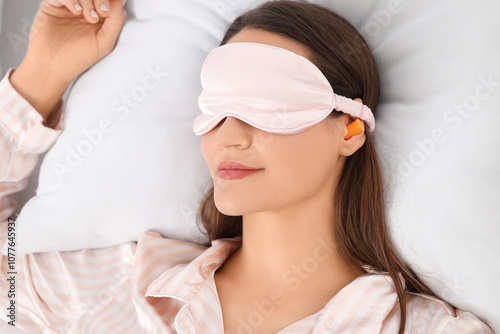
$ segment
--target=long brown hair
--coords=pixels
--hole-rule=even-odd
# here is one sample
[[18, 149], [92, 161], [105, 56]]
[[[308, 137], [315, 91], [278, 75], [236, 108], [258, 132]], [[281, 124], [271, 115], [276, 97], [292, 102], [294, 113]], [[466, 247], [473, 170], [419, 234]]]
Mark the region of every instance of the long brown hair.
[[[379, 95], [379, 83], [376, 63], [366, 42], [351, 24], [337, 14], [321, 6], [309, 3], [290, 1], [272, 1], [264, 4], [238, 17], [229, 27], [221, 43], [222, 46], [232, 37], [246, 27], [266, 30], [294, 39], [308, 47], [312, 55], [311, 61], [319, 68], [329, 81], [335, 93], [354, 99], [359, 98], [375, 112]], [[382, 176], [372, 136], [367, 130], [365, 144], [355, 153], [347, 158], [335, 193], [334, 216], [333, 225], [339, 252], [346, 261], [359, 265], [368, 265], [380, 271], [388, 273], [394, 281], [401, 310], [401, 321], [399, 333], [404, 333], [406, 322], [406, 309], [407, 297], [404, 291], [435, 295], [418, 277], [397, 253], [389, 234], [386, 218]], [[242, 232], [242, 216], [224, 216], [215, 206], [212, 186], [201, 204], [199, 214], [208, 236], [211, 240], [221, 238], [240, 236]], [[398, 277], [399, 272], [404, 279], [404, 285]], [[331, 116], [337, 117], [340, 112], [334, 111]]]

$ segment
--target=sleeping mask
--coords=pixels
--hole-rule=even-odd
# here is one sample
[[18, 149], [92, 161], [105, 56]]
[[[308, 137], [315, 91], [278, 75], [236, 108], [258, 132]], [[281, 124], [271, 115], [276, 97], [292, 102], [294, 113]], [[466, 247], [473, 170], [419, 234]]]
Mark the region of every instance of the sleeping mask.
[[225, 118], [231, 116], [263, 131], [279, 134], [294, 134], [305, 130], [323, 120], [334, 110], [340, 111], [365, 122], [372, 132], [375, 126], [374, 117], [369, 107], [352, 99], [335, 94], [327, 79], [319, 69], [308, 59], [291, 51], [270, 45], [250, 42], [238, 42], [224, 45], [212, 50], [205, 59], [201, 72], [201, 82], [203, 90], [198, 99], [198, 103], [202, 113], [195, 118], [193, 128], [196, 135], [206, 134]]

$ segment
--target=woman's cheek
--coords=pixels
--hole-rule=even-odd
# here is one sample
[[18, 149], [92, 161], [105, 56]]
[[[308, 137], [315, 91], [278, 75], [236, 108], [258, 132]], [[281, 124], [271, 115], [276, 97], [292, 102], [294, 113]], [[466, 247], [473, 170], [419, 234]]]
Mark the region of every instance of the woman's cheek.
[[256, 128], [253, 143], [254, 148], [258, 151], [262, 151], [267, 149], [265, 148], [271, 147], [275, 141], [279, 139], [276, 134], [274, 134], [264, 131], [257, 129]]
[[200, 146], [201, 151], [206, 163], [209, 156], [210, 147], [210, 143], [211, 141], [208, 134], [206, 134], [202, 136]]

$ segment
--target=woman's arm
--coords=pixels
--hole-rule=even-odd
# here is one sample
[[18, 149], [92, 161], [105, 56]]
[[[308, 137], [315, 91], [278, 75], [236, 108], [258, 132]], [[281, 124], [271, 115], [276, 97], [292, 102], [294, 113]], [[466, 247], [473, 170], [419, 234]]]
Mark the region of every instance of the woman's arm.
[[[16, 193], [24, 189], [30, 176], [38, 161], [38, 155], [49, 149], [60, 134], [60, 128], [52, 129], [42, 126], [42, 116], [10, 85], [9, 78], [13, 70], [9, 71], [0, 83], [0, 223], [0, 249], [6, 244], [7, 256], [0, 256], [1, 279], [0, 284], [0, 305], [9, 312], [0, 312], [0, 318], [9, 321], [14, 320], [14, 325], [20, 314], [19, 307], [19, 293], [23, 290], [23, 285], [26, 281], [20, 282], [21, 276], [26, 275], [25, 257], [16, 256], [17, 230], [15, 223], [11, 216], [15, 210], [16, 202]], [[12, 311], [12, 319], [7, 317]]]
[[[85, 321], [85, 317], [92, 317], [122, 289], [128, 285], [134, 257], [135, 245], [131, 243], [107, 249], [97, 250], [87, 250], [59, 253], [39, 253], [20, 256], [16, 254], [17, 235], [17, 226], [12, 216], [16, 203], [15, 194], [25, 188], [38, 159], [38, 155], [48, 150], [54, 143], [61, 132], [59, 118], [54, 118], [55, 130], [42, 125], [42, 117], [11, 85], [8, 79], [11, 70], [0, 83], [0, 250], [6, 244], [7, 256], [0, 255], [0, 306], [3, 310], [0, 314], [0, 319], [29, 332], [59, 333], [78, 332], [79, 321]], [[54, 113], [60, 116], [62, 107]]]
[[58, 109], [53, 111], [58, 117], [51, 117], [53, 129], [43, 126], [42, 117], [28, 102], [25, 98], [16, 91], [10, 83], [9, 78], [16, 71], [11, 68], [0, 82], [0, 206], [0, 221], [4, 222], [14, 211], [15, 194], [25, 188], [35, 166], [38, 160], [38, 155], [47, 151], [60, 135], [61, 129], [59, 120], [62, 114], [62, 100], [58, 105]]
[[39, 112], [42, 117], [46, 125], [50, 116], [57, 112], [60, 107], [62, 97], [70, 83], [56, 75], [52, 75], [46, 72], [43, 68], [39, 68], [36, 64], [30, 64], [22, 63], [12, 74], [10, 78], [10, 82], [12, 86], [33, 108]]
[[[82, 1], [74, 0], [43, 0], [31, 29], [28, 50], [23, 61], [17, 70], [10, 70], [0, 83], [0, 247], [5, 245], [7, 256], [0, 255], [0, 306], [4, 311], [0, 312], [0, 318], [29, 332], [38, 331], [67, 333], [74, 321], [102, 303], [109, 296], [108, 284], [125, 284], [127, 275], [122, 272], [127, 264], [119, 261], [122, 257], [120, 252], [130, 251], [126, 246], [104, 252], [83, 251], [64, 254], [56, 253], [43, 253], [24, 256], [16, 256], [17, 228], [11, 216], [15, 209], [17, 192], [25, 188], [41, 153], [46, 152], [54, 143], [61, 132], [59, 121], [62, 113], [62, 96], [70, 83], [78, 76], [112, 51], [124, 22], [124, 14], [121, 0]], [[84, 275], [92, 275], [87, 280], [94, 282], [99, 279], [106, 281], [106, 285], [79, 284]], [[117, 266], [113, 268], [99, 266], [99, 261], [112, 261]], [[97, 8], [100, 3], [105, 3], [110, 9], [107, 13]], [[94, 19], [89, 15], [95, 8], [101, 19]], [[74, 3], [80, 4], [84, 9], [77, 9]]]

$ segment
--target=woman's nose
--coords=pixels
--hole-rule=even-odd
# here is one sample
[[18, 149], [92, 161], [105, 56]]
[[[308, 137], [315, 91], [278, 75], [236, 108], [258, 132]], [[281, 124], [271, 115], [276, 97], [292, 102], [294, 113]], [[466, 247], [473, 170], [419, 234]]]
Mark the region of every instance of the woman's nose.
[[236, 146], [241, 149], [245, 149], [251, 146], [252, 140], [252, 126], [236, 118], [232, 117], [226, 117], [215, 129], [216, 132], [214, 138], [219, 146], [223, 147]]

